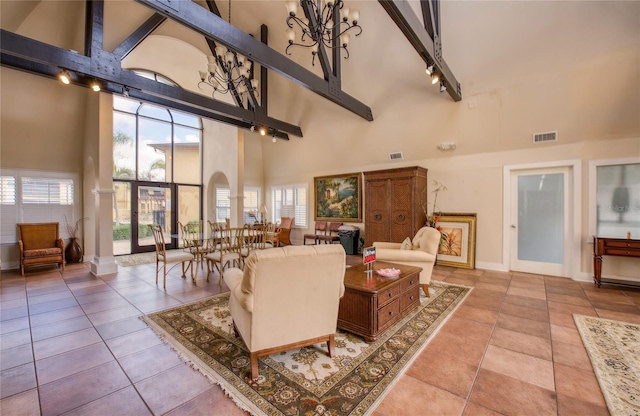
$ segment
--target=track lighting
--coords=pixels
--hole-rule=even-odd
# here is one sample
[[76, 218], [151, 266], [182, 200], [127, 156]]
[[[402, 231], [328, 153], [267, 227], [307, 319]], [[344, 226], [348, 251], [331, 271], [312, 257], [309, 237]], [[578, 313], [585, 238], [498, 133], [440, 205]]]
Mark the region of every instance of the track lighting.
[[428, 76], [431, 76], [434, 70], [434, 65], [432, 64], [427, 67], [425, 71]]
[[255, 132], [255, 126], [253, 125], [251, 125], [250, 130], [250, 132], [253, 132], [251, 133]]
[[445, 82], [441, 82], [440, 85], [440, 92], [442, 93], [446, 91], [446, 89], [447, 89], [445, 84], [443, 83]]
[[129, 89], [125, 86], [123, 86], [123, 91], [122, 93], [123, 97], [128, 98], [129, 96]]
[[70, 84], [71, 80], [70, 75], [66, 70], [64, 70], [59, 74], [59, 78], [62, 83], [66, 85]]
[[431, 76], [431, 83], [435, 85], [439, 81], [439, 77], [437, 73], [433, 72]]
[[96, 92], [99, 92], [101, 89], [100, 85], [97, 80], [94, 80], [91, 84], [91, 89]]
[[275, 143], [277, 142], [277, 140], [275, 136], [275, 134], [272, 138], [272, 142]]
[[265, 127], [260, 127], [259, 131], [262, 136], [265, 136], [267, 132]]

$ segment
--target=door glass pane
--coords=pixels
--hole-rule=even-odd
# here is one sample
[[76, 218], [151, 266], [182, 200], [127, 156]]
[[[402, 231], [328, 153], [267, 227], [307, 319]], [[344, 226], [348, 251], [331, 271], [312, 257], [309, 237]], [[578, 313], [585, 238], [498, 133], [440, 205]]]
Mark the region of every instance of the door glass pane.
[[130, 254], [132, 249], [131, 242], [131, 188], [130, 183], [114, 181], [113, 186], [114, 193], [113, 196], [113, 217], [114, 221], [113, 226], [113, 255]]
[[200, 187], [196, 186], [178, 186], [178, 221], [184, 225], [190, 224], [199, 225], [200, 217]]
[[154, 245], [154, 239], [148, 226], [151, 224], [157, 224], [162, 227], [165, 237], [165, 243], [169, 244], [171, 240], [170, 236], [173, 232], [171, 213], [171, 189], [167, 188], [146, 186], [138, 186], [138, 244], [140, 247]]
[[528, 175], [518, 176], [518, 260], [563, 264], [564, 258], [564, 174]]

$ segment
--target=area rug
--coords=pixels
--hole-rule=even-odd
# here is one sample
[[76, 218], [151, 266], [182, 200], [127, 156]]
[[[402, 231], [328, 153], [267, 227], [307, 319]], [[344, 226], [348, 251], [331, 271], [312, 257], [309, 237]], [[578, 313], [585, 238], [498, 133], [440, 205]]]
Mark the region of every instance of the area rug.
[[576, 314], [574, 320], [586, 349], [606, 402], [609, 411], [612, 416], [636, 416], [640, 415], [640, 325]]
[[336, 353], [333, 359], [328, 357], [325, 343], [259, 358], [259, 377], [255, 382], [250, 379], [249, 353], [241, 339], [234, 336], [228, 305], [228, 293], [142, 317], [148, 325], [186, 361], [223, 389], [239, 407], [254, 415], [369, 415], [438, 329], [461, 303], [472, 288], [432, 281], [429, 298], [421, 296], [419, 307], [384, 333], [376, 342], [368, 343], [358, 336], [340, 330], [336, 335]]

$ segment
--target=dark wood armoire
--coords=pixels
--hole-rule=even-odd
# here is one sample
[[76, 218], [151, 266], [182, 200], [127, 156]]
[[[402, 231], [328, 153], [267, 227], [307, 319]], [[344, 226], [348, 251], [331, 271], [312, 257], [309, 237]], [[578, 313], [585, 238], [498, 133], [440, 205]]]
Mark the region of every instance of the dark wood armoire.
[[423, 207], [427, 199], [427, 169], [418, 166], [401, 168], [364, 172], [365, 211], [365, 245], [370, 246], [376, 241], [402, 242], [406, 237], [412, 238], [425, 223], [426, 219]]

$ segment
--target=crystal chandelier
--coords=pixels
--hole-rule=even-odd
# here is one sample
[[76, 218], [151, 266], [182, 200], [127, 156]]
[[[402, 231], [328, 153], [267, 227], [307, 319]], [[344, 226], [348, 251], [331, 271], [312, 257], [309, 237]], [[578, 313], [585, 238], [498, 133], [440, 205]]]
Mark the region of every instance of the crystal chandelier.
[[[289, 49], [292, 45], [311, 48], [313, 66], [320, 42], [327, 48], [342, 48], [346, 53], [345, 60], [349, 57], [348, 45], [350, 40], [350, 31], [353, 29], [357, 30], [356, 37], [362, 33], [362, 28], [358, 25], [359, 11], [345, 7], [342, 0], [331, 1], [315, 0], [298, 0], [303, 9], [307, 8], [310, 12], [309, 18], [300, 18], [296, 16], [298, 1], [294, 0], [287, 0], [286, 5], [289, 15], [286, 20], [289, 29], [287, 30], [288, 44], [285, 53], [290, 56]], [[301, 30], [300, 42], [296, 42], [296, 27]]]
[[[199, 71], [201, 81], [198, 84], [198, 88], [205, 84], [213, 88], [212, 96], [217, 92], [225, 94], [231, 91], [236, 91], [241, 97], [245, 94], [251, 91], [258, 96], [258, 80], [251, 78], [251, 70], [252, 62], [247, 59], [241, 54], [229, 50], [224, 46], [217, 46], [215, 49], [215, 55], [207, 56], [207, 71]], [[231, 16], [231, 0], [228, 3], [229, 11], [228, 20], [230, 24]]]

